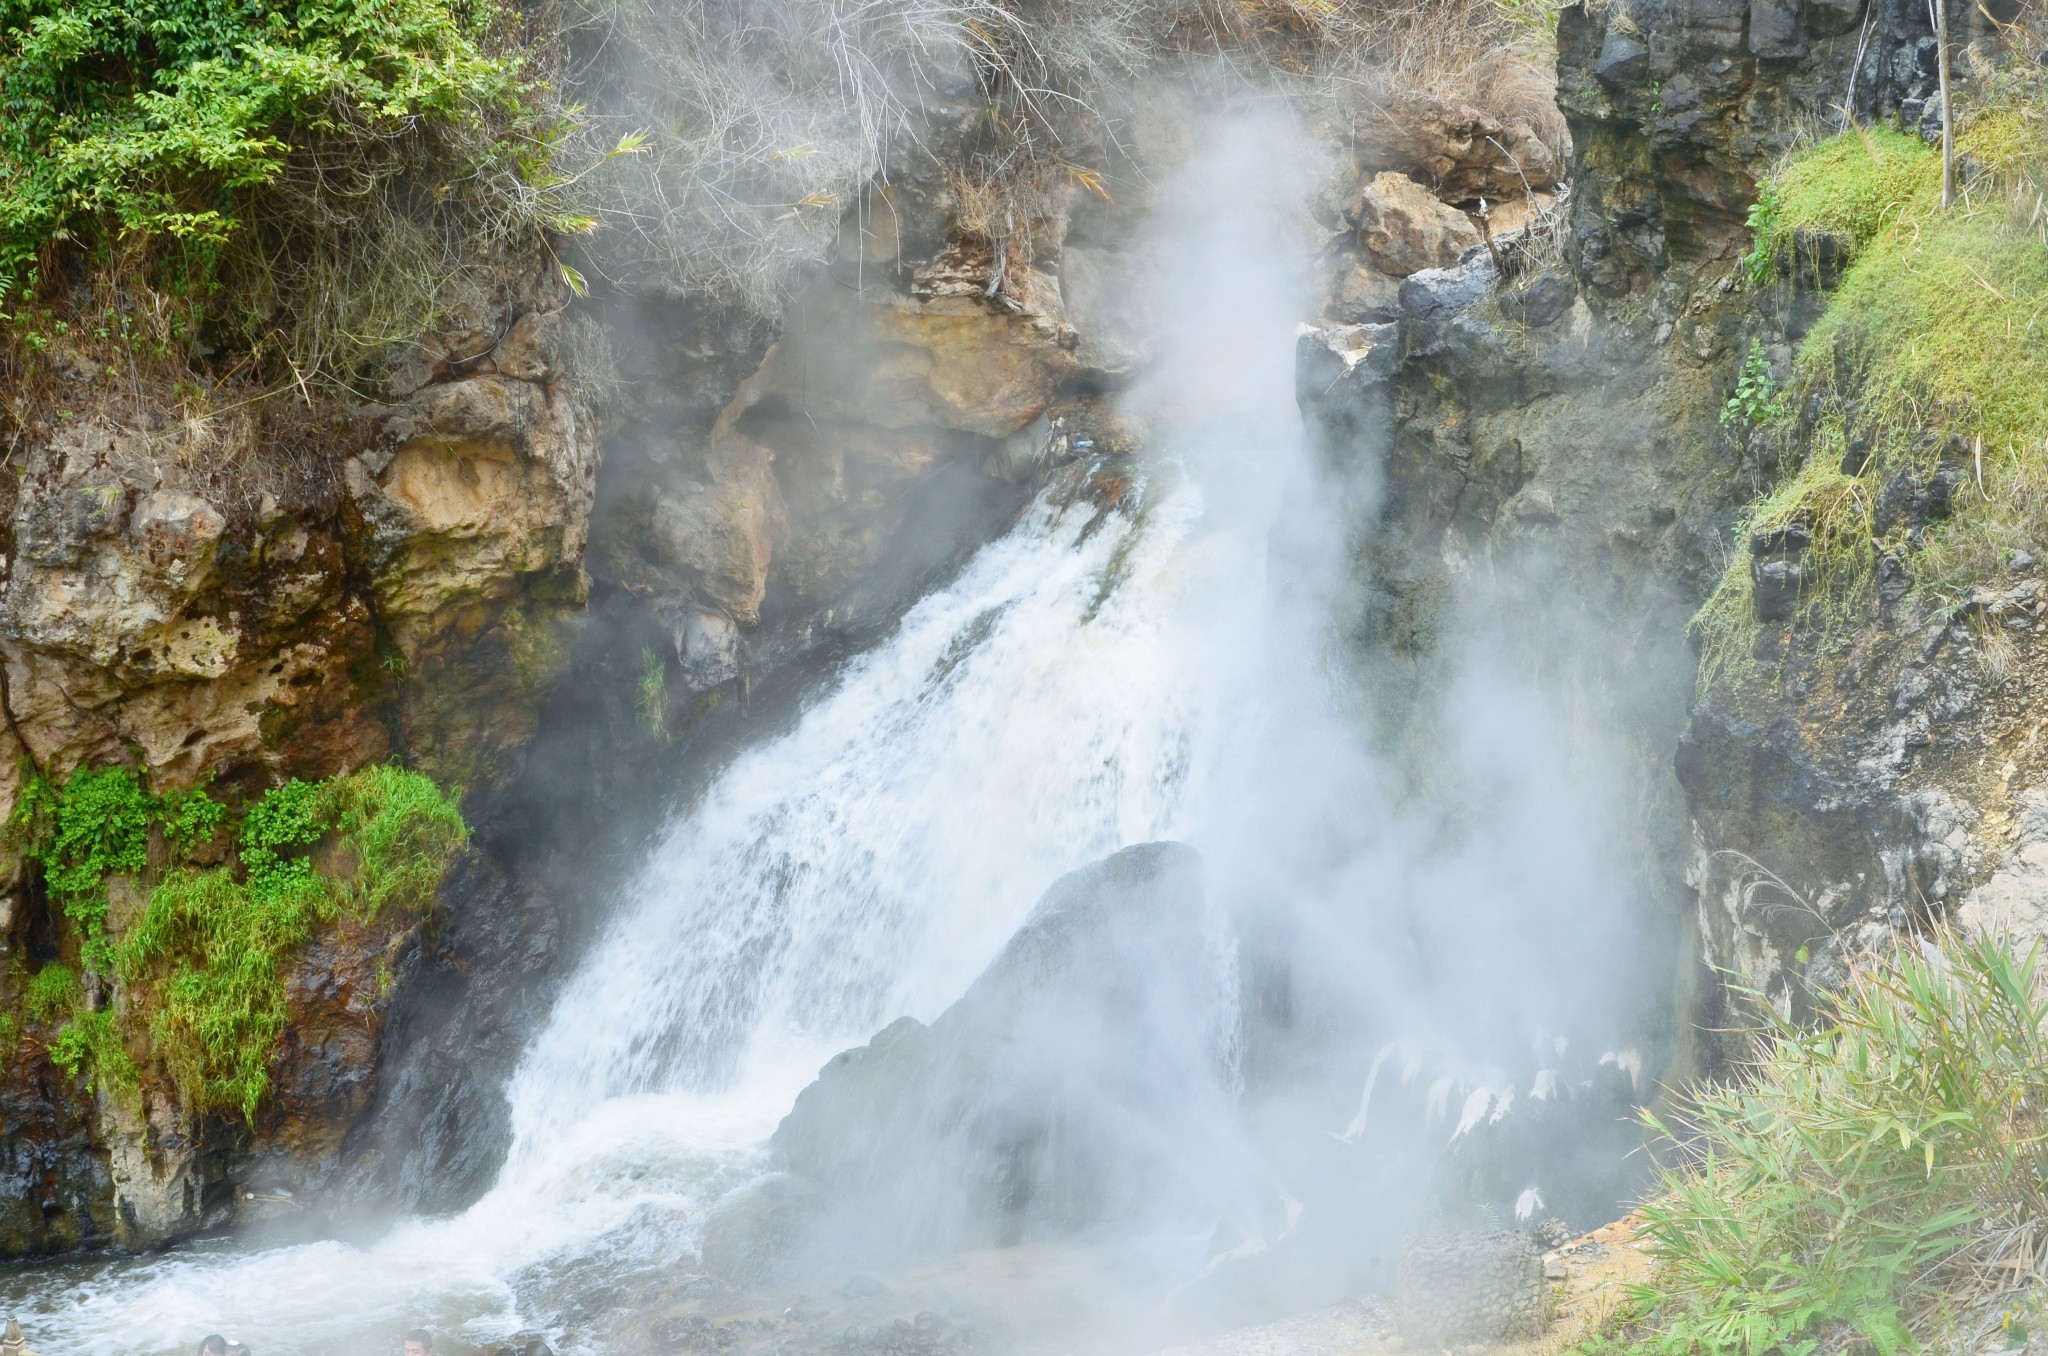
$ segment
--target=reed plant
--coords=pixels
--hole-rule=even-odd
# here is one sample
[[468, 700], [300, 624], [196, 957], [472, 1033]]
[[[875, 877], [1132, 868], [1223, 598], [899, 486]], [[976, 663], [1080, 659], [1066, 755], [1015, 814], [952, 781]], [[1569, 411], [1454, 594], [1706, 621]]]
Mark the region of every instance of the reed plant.
[[1824, 1002], [1819, 1026], [1800, 1028], [1758, 999], [1764, 1020], [1749, 1064], [1733, 1080], [1696, 1087], [1667, 1116], [1646, 1116], [1672, 1155], [1658, 1194], [1642, 1210], [1642, 1236], [1655, 1262], [1654, 1280], [1637, 1290], [1624, 1341], [1670, 1353], [1806, 1353], [1863, 1344], [1888, 1356], [1986, 1325], [1995, 1331], [2012, 1307], [1999, 1301], [2040, 1279], [2048, 1249], [2048, 1009], [2036, 950], [2019, 954], [2005, 939], [1944, 929], [1896, 954], [1873, 959]]

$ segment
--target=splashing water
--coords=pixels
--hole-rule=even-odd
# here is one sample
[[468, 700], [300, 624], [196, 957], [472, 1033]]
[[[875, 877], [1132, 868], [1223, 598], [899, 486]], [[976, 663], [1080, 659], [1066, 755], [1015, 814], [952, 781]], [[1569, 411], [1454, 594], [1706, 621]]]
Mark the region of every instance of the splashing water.
[[511, 1082], [514, 1143], [495, 1189], [456, 1219], [408, 1222], [367, 1249], [327, 1242], [247, 1254], [222, 1245], [84, 1268], [57, 1294], [23, 1276], [0, 1281], [0, 1294], [50, 1350], [173, 1352], [204, 1331], [224, 1327], [265, 1353], [341, 1351], [369, 1332], [431, 1321], [481, 1337], [519, 1327], [514, 1285], [521, 1274], [606, 1250], [685, 1257], [711, 1204], [765, 1171], [763, 1141], [822, 1062], [905, 1012], [928, 1020], [965, 990], [1058, 875], [1128, 843], [1175, 835], [1215, 755], [1214, 732], [1232, 699], [1229, 666], [1213, 662], [1220, 629], [1240, 633], [1262, 587], [1255, 550], [1205, 529], [1200, 488], [1183, 479], [1135, 516], [1042, 497], [1009, 535], [983, 550], [955, 583], [918, 603], [892, 639], [854, 663], [790, 733], [743, 755], [659, 842], [627, 902], [564, 993]]
[[[1285, 259], [1299, 176], [1272, 127], [1248, 126], [1219, 137], [1193, 187], [1163, 191], [1164, 215], [1201, 229], [1162, 248], [1166, 277], [1202, 279], [1198, 294], [1163, 300], [1177, 318], [1149, 393], [1169, 456], [1136, 476], [1150, 483], [1114, 512], [1073, 493], [1078, 467], [947, 585], [915, 605], [891, 638], [850, 665], [789, 732], [744, 753], [667, 832], [525, 1054], [508, 1090], [514, 1140], [496, 1186], [453, 1219], [407, 1221], [369, 1247], [326, 1242], [252, 1252], [226, 1244], [0, 1276], [0, 1310], [15, 1309], [45, 1351], [141, 1354], [189, 1350], [197, 1333], [224, 1329], [266, 1355], [364, 1351], [418, 1322], [483, 1341], [534, 1321], [521, 1302], [595, 1264], [600, 1280], [686, 1263], [715, 1204], [767, 1172], [765, 1139], [824, 1061], [905, 1013], [928, 1021], [963, 993], [1057, 876], [1135, 841], [1184, 837], [1211, 855], [1212, 878], [1239, 899], [1348, 887], [1372, 798], [1363, 761], [1331, 752], [1347, 736], [1313, 652], [1328, 627], [1331, 579], [1344, 568], [1334, 507], [1284, 520], [1313, 483], [1291, 390], [1295, 280]], [[1355, 963], [1333, 941], [1331, 963]]]

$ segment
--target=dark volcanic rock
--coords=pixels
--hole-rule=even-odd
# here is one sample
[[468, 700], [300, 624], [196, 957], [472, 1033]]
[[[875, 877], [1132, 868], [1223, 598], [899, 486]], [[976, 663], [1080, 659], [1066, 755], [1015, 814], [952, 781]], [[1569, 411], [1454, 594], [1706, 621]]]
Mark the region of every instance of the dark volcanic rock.
[[1186, 846], [1160, 843], [1131, 848], [1057, 881], [988, 970], [928, 1028], [905, 1017], [861, 1048], [836, 1057], [799, 1099], [774, 1136], [774, 1152], [792, 1172], [818, 1184], [830, 1200], [826, 1227], [867, 1257], [891, 1248], [938, 1248], [1062, 1235], [1097, 1223], [1138, 1221], [1165, 1203], [1201, 1195], [1197, 1164], [1180, 1155], [1202, 1152], [1204, 1124], [1224, 1107], [1222, 1043], [1235, 997], [1217, 928], [1203, 903], [1198, 858]]

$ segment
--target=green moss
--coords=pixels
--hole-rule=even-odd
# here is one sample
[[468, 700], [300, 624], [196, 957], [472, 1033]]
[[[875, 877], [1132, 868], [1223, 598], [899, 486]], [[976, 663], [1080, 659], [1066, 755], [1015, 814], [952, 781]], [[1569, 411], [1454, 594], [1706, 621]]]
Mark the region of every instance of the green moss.
[[[1806, 438], [1800, 470], [1750, 511], [1728, 573], [1695, 621], [1703, 640], [1702, 687], [1733, 695], [1755, 678], [1747, 533], [1798, 524], [1812, 530], [1799, 623], [1817, 632], [1824, 651], [1871, 618], [1875, 565], [1881, 553], [1897, 554], [1921, 594], [1954, 594], [1995, 573], [2012, 549], [2048, 542], [2048, 246], [2009, 215], [2003, 178], [2042, 158], [2041, 119], [2031, 107], [1980, 112], [1960, 137], [1961, 150], [1986, 172], [1952, 209], [1940, 208], [1940, 157], [1917, 140], [1882, 129], [1846, 132], [1792, 157], [1758, 201], [1758, 252], [1779, 261], [1806, 232], [1825, 232], [1851, 255], [1836, 294], [1797, 354], [1789, 393], [1794, 406], [1822, 411]], [[1914, 536], [1894, 522], [1878, 540], [1874, 507], [1886, 482], [1902, 473], [1924, 484], [1958, 445], [1966, 449], [1968, 479], [1953, 499], [1951, 517]]]
[[1906, 214], [1922, 206], [1930, 184], [1939, 199], [1940, 159], [1920, 140], [1883, 127], [1851, 130], [1807, 149], [1792, 158], [1760, 191], [1758, 200], [1766, 209], [1751, 217], [1761, 257], [1774, 264], [1790, 257], [1800, 231], [1825, 232], [1854, 254]]
[[[191, 849], [223, 827], [228, 810], [201, 790], [163, 798], [149, 796], [132, 773], [78, 773], [58, 788], [33, 780], [31, 809], [17, 815], [16, 833], [26, 857], [44, 865], [46, 879], [96, 891], [96, 907], [74, 915], [84, 955], [98, 956], [123, 989], [125, 1001], [101, 1012], [83, 1012], [75, 973], [52, 965], [28, 980], [26, 1004], [37, 1021], [72, 1016], [51, 1049], [60, 1066], [117, 1089], [135, 1087], [141, 1074], [126, 1051], [135, 1042], [191, 1111], [232, 1110], [252, 1119], [269, 1087], [269, 1066], [288, 1015], [284, 969], [320, 926], [346, 912], [366, 922], [391, 908], [416, 916], [430, 906], [440, 878], [469, 835], [455, 802], [426, 777], [394, 766], [376, 766], [318, 784], [294, 780], [273, 788], [247, 809], [233, 831], [233, 865], [203, 868], [190, 862]], [[150, 826], [160, 825], [174, 853], [135, 924], [120, 938], [105, 935], [105, 879], [110, 874], [144, 875]], [[326, 872], [315, 867], [313, 849], [331, 836], [339, 865]], [[97, 838], [84, 830], [113, 825]]]

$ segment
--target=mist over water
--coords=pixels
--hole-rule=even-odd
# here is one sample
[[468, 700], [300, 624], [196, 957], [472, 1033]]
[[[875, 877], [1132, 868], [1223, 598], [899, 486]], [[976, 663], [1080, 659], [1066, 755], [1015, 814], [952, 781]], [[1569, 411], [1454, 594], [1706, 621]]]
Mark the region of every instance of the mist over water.
[[[1413, 1204], [1393, 1180], [1413, 1161], [1380, 1145], [1377, 1169], [1346, 1143], [1403, 1114], [1403, 1141], [1442, 1143], [1477, 1090], [1530, 1098], [1570, 1034], [1620, 1029], [1604, 981], [1627, 960], [1606, 931], [1624, 909], [1602, 795], [1577, 735], [1477, 630], [1441, 699], [1442, 764], [1457, 805], [1417, 798], [1369, 737], [1375, 698], [1353, 675], [1340, 641], [1354, 598], [1351, 530], [1368, 521], [1377, 469], [1369, 448], [1344, 465], [1318, 465], [1294, 408], [1294, 331], [1308, 308], [1308, 194], [1318, 171], [1305, 137], [1279, 113], [1218, 119], [1190, 135], [1197, 152], [1159, 191], [1147, 269], [1157, 357], [1123, 404], [1152, 429], [1137, 492], [1109, 510], [1070, 471], [872, 652], [853, 661], [789, 732], [746, 752], [655, 842], [643, 871], [533, 1040], [508, 1089], [514, 1140], [496, 1187], [459, 1217], [405, 1222], [366, 1248], [329, 1242], [250, 1253], [223, 1245], [0, 1278], [0, 1294], [47, 1352], [173, 1352], [213, 1329], [233, 1332], [262, 1354], [373, 1350], [419, 1322], [482, 1339], [553, 1319], [624, 1273], [688, 1269], [710, 1209], [770, 1171], [765, 1140], [824, 1061], [906, 1014], [928, 1022], [961, 996], [1060, 875], [1132, 843], [1180, 838], [1201, 850], [1209, 893], [1243, 950], [1231, 960], [1255, 1020], [1235, 1038], [1257, 1067], [1225, 1069], [1214, 1099], [1242, 1124], [1190, 1128], [1230, 1189], [1159, 1221], [1184, 1238], [1145, 1308], [1234, 1248], [1249, 1255], [1284, 1244], [1309, 1193], [1335, 1191], [1391, 1219]], [[1407, 1074], [1407, 1112], [1359, 1108], [1367, 1078], [1393, 1088]], [[1222, 994], [1207, 1021], [1235, 1030], [1241, 1017]]]

